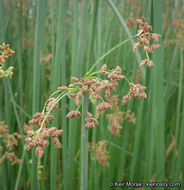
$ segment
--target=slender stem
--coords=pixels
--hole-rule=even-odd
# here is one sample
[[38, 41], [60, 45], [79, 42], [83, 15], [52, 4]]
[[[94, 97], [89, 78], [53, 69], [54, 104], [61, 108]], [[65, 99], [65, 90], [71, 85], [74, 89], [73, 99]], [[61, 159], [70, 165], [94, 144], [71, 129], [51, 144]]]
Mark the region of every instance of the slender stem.
[[65, 93], [63, 93], [60, 95], [59, 96], [57, 101], [55, 102], [47, 113], [47, 114], [43, 120], [41, 124], [40, 129], [38, 130], [38, 134], [40, 132], [43, 127], [46, 120], [49, 115], [55, 106], [61, 99], [67, 95], [69, 95], [71, 93], [76, 91], [77, 90], [79, 89], [73, 89]]
[[[37, 1], [37, 8], [36, 15], [37, 13], [36, 20], [35, 36], [34, 45], [34, 54], [33, 73], [33, 84], [32, 103], [32, 112], [34, 113], [38, 111], [39, 109], [39, 105], [40, 87], [40, 58], [41, 42], [42, 36], [40, 31], [42, 31], [42, 29], [44, 26], [43, 22], [44, 23], [42, 19], [44, 15], [44, 7], [45, 1], [41, 0]], [[35, 154], [35, 148], [33, 148], [32, 151], [32, 160], [31, 171], [31, 190], [35, 190], [39, 189], [39, 186], [37, 174], [37, 158]]]
[[80, 190], [87, 190], [88, 188], [88, 128], [85, 127], [85, 119], [87, 114], [88, 106], [88, 97], [87, 95], [83, 95], [82, 98], [82, 119], [81, 136], [81, 154], [80, 171], [81, 176], [80, 179]]
[[50, 98], [59, 92], [60, 92], [62, 91], [58, 90], [56, 91], [50, 95], [46, 102], [45, 103], [43, 110], [45, 110], [45, 108]]
[[13, 190], [17, 190], [19, 185], [21, 173], [22, 170], [25, 157], [26, 149], [27, 144], [24, 145], [22, 156], [21, 159], [21, 164], [20, 164], [17, 176], [15, 185], [15, 189]]
[[91, 73], [98, 63], [100, 63], [101, 59], [102, 60], [111, 53], [118, 48], [128, 42], [132, 39], [138, 36], [136, 35], [133, 36], [123, 41], [116, 45], [112, 48], [109, 50], [98, 59], [93, 65], [90, 69], [88, 73], [89, 75]]

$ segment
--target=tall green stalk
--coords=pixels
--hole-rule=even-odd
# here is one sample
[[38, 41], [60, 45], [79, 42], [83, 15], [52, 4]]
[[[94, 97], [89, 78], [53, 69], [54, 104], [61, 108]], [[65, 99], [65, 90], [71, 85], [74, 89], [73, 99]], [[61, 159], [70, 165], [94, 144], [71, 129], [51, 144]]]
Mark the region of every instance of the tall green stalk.
[[[163, 89], [163, 74], [164, 76], [163, 69], [163, 59], [162, 54], [163, 56], [162, 46], [158, 52], [158, 50], [154, 53], [153, 60], [155, 62], [154, 75], [154, 95], [153, 102], [154, 100], [153, 107], [153, 112], [154, 114], [152, 118], [154, 120], [155, 126], [155, 135], [156, 155], [156, 179], [159, 181], [163, 181], [165, 178], [165, 135], [164, 130], [165, 111], [164, 94], [162, 93]], [[158, 33], [162, 35], [162, 21], [160, 18], [162, 15], [162, 8], [163, 6], [161, 1], [157, 0], [156, 0], [154, 1], [153, 2], [153, 29], [155, 33]]]
[[83, 95], [82, 98], [82, 118], [81, 135], [81, 147], [80, 151], [81, 153], [80, 160], [81, 158], [80, 165], [80, 175], [81, 173], [80, 180], [80, 190], [87, 190], [88, 188], [88, 128], [85, 127], [85, 118], [87, 117], [88, 105], [88, 95]]
[[[44, 23], [42, 21], [42, 16], [44, 11], [43, 9], [43, 5], [44, 1], [43, 0], [39, 0], [37, 6], [36, 25], [35, 34], [35, 38], [34, 42], [35, 42], [34, 50], [34, 54], [33, 73], [33, 97], [32, 108], [32, 112], [33, 114], [38, 111], [39, 111], [39, 98], [40, 90], [39, 92], [40, 84], [40, 47], [42, 34], [40, 32], [42, 27]], [[37, 158], [35, 154], [35, 148], [33, 148], [32, 153], [32, 163], [31, 182], [31, 189], [33, 190], [37, 190], [39, 186], [38, 187], [37, 169]]]
[[[55, 60], [52, 70], [53, 68], [52, 77], [53, 79], [52, 84], [52, 91], [56, 91], [54, 90], [62, 84], [60, 84], [61, 80], [61, 69], [62, 71], [62, 79], [64, 84], [65, 82], [65, 78], [66, 74], [65, 67], [65, 18], [67, 1], [65, 0], [63, 0], [59, 2], [59, 3], [58, 24], [56, 42], [56, 47]], [[56, 189], [57, 181], [57, 149], [54, 144], [55, 143], [51, 142], [51, 161], [50, 184], [50, 189]], [[65, 115], [64, 117], [63, 114], [65, 114], [65, 110], [62, 114], [62, 118], [65, 120], [61, 123], [65, 125], [63, 126], [62, 126], [65, 131], [64, 137], [63, 138], [65, 144], [66, 140], [67, 131], [65, 127], [66, 127], [66, 119], [64, 119]], [[54, 111], [53, 113], [55, 117], [56, 120], [59, 120], [58, 111]], [[59, 126], [58, 122], [54, 121], [51, 123], [58, 128], [59, 128]], [[64, 152], [66, 155], [66, 146], [64, 146]], [[64, 162], [66, 162], [65, 156], [63, 154]], [[64, 105], [65, 106], [67, 106], [62, 104], [62, 109]]]
[[[69, 120], [68, 133], [68, 144], [66, 144], [68, 150], [66, 155], [68, 159], [67, 160], [67, 166], [63, 166], [64, 172], [64, 190], [73, 189], [74, 184], [76, 175], [75, 176], [74, 170], [75, 168], [74, 157], [77, 145], [76, 144], [77, 135], [78, 127], [77, 122], [78, 124], [78, 119], [76, 118], [74, 118]], [[71, 59], [71, 76], [77, 76], [78, 78], [79, 74], [78, 64], [76, 61], [77, 54], [78, 36], [78, 30], [75, 29], [78, 28], [78, 21], [79, 13], [78, 0], [75, 0], [72, 9], [73, 16], [72, 27], [72, 32]], [[72, 99], [69, 103], [69, 110], [75, 110], [76, 108], [76, 106]]]

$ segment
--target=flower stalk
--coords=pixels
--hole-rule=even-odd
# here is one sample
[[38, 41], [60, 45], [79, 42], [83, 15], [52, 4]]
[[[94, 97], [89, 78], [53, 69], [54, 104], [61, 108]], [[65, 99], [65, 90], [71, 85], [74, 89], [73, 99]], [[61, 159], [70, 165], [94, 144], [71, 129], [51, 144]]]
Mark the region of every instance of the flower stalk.
[[80, 190], [84, 190], [88, 189], [88, 129], [89, 128], [85, 127], [85, 118], [87, 117], [88, 105], [88, 94], [87, 96], [86, 94], [82, 96], [82, 118], [81, 135], [81, 162], [80, 171], [81, 175], [80, 184]]

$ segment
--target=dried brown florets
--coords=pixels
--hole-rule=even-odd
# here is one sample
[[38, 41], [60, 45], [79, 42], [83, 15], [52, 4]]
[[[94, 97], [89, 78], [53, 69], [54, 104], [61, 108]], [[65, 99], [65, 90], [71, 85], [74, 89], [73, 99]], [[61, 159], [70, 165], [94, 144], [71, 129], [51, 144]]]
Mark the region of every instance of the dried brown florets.
[[152, 39], [156, 42], [158, 42], [160, 37], [161, 37], [161, 35], [154, 33], [152, 33]]
[[26, 131], [27, 135], [27, 138], [26, 136], [25, 140], [28, 144], [27, 146], [27, 150], [30, 150], [34, 145], [36, 148], [36, 150], [35, 151], [37, 156], [42, 157], [44, 153], [45, 148], [49, 145], [49, 141], [45, 138], [52, 137], [53, 142], [57, 148], [61, 148], [61, 145], [57, 137], [61, 135], [63, 131], [62, 129], [60, 130], [59, 130], [55, 127], [48, 128], [44, 127], [40, 130], [39, 129], [35, 131], [33, 129]]
[[109, 152], [107, 150], [107, 145], [108, 145], [107, 141], [103, 140], [99, 141], [96, 143], [96, 147], [94, 143], [95, 142], [89, 142], [88, 145], [88, 150], [91, 154], [91, 159], [93, 160], [97, 160], [99, 164], [103, 165], [101, 166], [105, 166], [109, 167], [109, 164], [107, 160], [109, 159]]
[[119, 103], [119, 99], [117, 95], [113, 96], [112, 97], [109, 101], [108, 101], [111, 105], [114, 111], [114, 113], [108, 114], [106, 115], [109, 121], [113, 123], [108, 127], [112, 134], [116, 136], [120, 136], [120, 129], [122, 129], [122, 126], [121, 125], [123, 124], [124, 120], [129, 119], [128, 123], [129, 122], [135, 124], [135, 120], [136, 121], [134, 113], [131, 114], [130, 111], [127, 111], [127, 113], [121, 111], [118, 105]]
[[58, 87], [58, 90], [63, 91], [67, 91], [68, 89], [68, 87], [66, 86], [65, 86]]
[[100, 165], [101, 164], [102, 166], [106, 166], [109, 167], [109, 163], [107, 161], [109, 157], [108, 154], [109, 156], [109, 152], [107, 150], [107, 145], [108, 145], [107, 141], [103, 140], [101, 141], [99, 141], [96, 145], [96, 158]]
[[71, 80], [77, 83], [80, 81], [75, 77], [71, 77]]
[[140, 67], [141, 67], [146, 64], [148, 67], [153, 67], [154, 65], [152, 60], [148, 59], [144, 59], [144, 61], [143, 59], [139, 66]]
[[67, 115], [66, 117], [68, 118], [81, 117], [81, 113], [77, 110], [73, 111], [70, 111]]
[[89, 128], [93, 128], [94, 127], [97, 125], [99, 125], [98, 121], [96, 119], [92, 117], [92, 113], [88, 112], [87, 113], [87, 118], [85, 120], [86, 122], [85, 127]]
[[2, 55], [0, 55], [0, 62], [2, 66], [3, 69], [5, 62], [8, 57], [14, 53], [16, 53], [8, 47], [11, 45], [7, 44], [2, 44], [4, 45], [0, 45], [0, 50], [2, 51]]
[[[37, 112], [33, 115], [34, 119], [30, 120], [29, 123], [29, 124], [34, 125], [34, 123], [37, 127], [41, 126], [42, 121], [43, 121], [47, 114], [47, 112], [43, 113], [44, 112], [39, 113], [41, 112]], [[55, 119], [53, 115], [50, 113], [45, 121], [44, 126], [46, 126], [47, 125], [49, 121], [51, 121]]]
[[[141, 17], [141, 19], [137, 19], [138, 25], [139, 23], [140, 31], [139, 29], [137, 34], [138, 40], [138, 42], [134, 43], [133, 50], [134, 52], [138, 50], [139, 47], [143, 45], [144, 49], [147, 53], [151, 53], [155, 50], [161, 46], [158, 44], [154, 44], [150, 45], [150, 42], [153, 38], [153, 41], [158, 42], [161, 35], [155, 33], [151, 33], [152, 29], [153, 28], [149, 25], [148, 24], [145, 18], [146, 17]], [[147, 55], [148, 59], [142, 61], [140, 65], [138, 66], [140, 67], [146, 64], [148, 67], [152, 67], [154, 66], [153, 62], [149, 59], [148, 54]]]
[[8, 57], [14, 53], [15, 53], [14, 51], [9, 48], [9, 44], [2, 44], [4, 45], [0, 45], [0, 49], [1, 53], [0, 58], [0, 78], [9, 77], [11, 78], [13, 74], [13, 69], [15, 68], [11, 66], [9, 67], [5, 70], [4, 71], [4, 67], [6, 60], [7, 58], [8, 60]]
[[49, 141], [45, 139], [52, 136], [52, 139], [57, 148], [61, 148], [61, 145], [57, 137], [61, 135], [63, 131], [62, 129], [60, 130], [59, 130], [55, 127], [47, 128], [47, 126], [48, 122], [53, 120], [55, 119], [53, 115], [50, 113], [51, 109], [55, 109], [58, 108], [57, 101], [59, 99], [55, 98], [50, 98], [48, 101], [47, 105], [46, 103], [46, 112], [44, 112], [44, 110], [40, 113], [41, 112], [37, 112], [33, 115], [34, 119], [30, 120], [28, 124], [35, 125], [40, 129], [35, 130], [34, 131], [33, 126], [29, 126], [25, 125], [25, 131], [27, 135], [26, 134], [25, 140], [28, 144], [27, 145], [27, 150], [29, 150], [34, 146], [36, 146], [36, 150], [35, 151], [37, 156], [42, 157], [44, 153], [45, 147], [49, 145]]
[[[13, 150], [15, 146], [18, 146], [18, 139], [22, 137], [16, 132], [12, 134], [9, 134], [8, 126], [6, 125], [4, 121], [1, 121], [0, 124], [0, 138], [2, 138], [6, 148], [7, 150], [9, 150], [4, 152], [2, 157], [0, 159], [0, 163], [2, 163], [5, 159], [5, 158], [9, 159], [12, 163], [12, 165], [16, 164], [20, 164], [21, 160], [19, 159], [18, 158], [14, 151]], [[0, 151], [2, 152], [4, 150], [2, 146], [0, 146]]]
[[132, 111], [128, 110], [126, 113], [125, 118], [128, 119], [129, 119], [128, 122], [134, 124], [136, 123], [135, 113], [129, 113]]
[[147, 88], [139, 84], [137, 84], [129, 83], [130, 88], [128, 94], [123, 97], [122, 104], [126, 104], [128, 100], [130, 100], [135, 97], [140, 98], [147, 98], [147, 96], [145, 92], [143, 91]]
[[104, 113], [106, 109], [112, 109], [112, 107], [109, 103], [105, 102], [102, 103], [98, 105], [97, 104], [96, 111], [97, 112], [99, 112]]
[[109, 75], [108, 74], [107, 70], [106, 72], [107, 66], [105, 63], [101, 68], [101, 74], [105, 75]]

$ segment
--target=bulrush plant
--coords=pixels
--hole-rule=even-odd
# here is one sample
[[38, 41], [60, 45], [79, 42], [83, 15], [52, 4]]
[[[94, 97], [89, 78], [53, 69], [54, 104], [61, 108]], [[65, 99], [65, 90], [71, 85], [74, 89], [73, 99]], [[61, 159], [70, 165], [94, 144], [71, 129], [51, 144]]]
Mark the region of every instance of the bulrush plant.
[[[147, 58], [140, 63], [139, 68], [146, 64], [149, 67], [153, 67], [154, 65], [150, 59], [148, 54], [152, 52], [160, 46], [157, 44], [151, 44], [151, 40], [155, 41], [157, 42], [160, 36], [159, 34], [151, 33], [152, 27], [148, 25], [145, 18], [141, 16], [141, 19], [137, 19], [140, 29], [136, 35], [121, 42], [108, 51], [104, 54], [94, 63], [90, 69], [84, 76], [79, 79], [75, 77], [71, 76], [71, 83], [67, 86], [62, 86], [57, 89], [49, 98], [45, 104], [43, 109], [41, 113], [35, 113], [34, 118], [29, 122], [31, 125], [35, 125], [38, 127], [34, 132], [33, 128], [27, 130], [27, 136], [25, 139], [28, 144], [26, 149], [29, 150], [34, 146], [36, 146], [36, 156], [42, 157], [44, 153], [45, 147], [49, 145], [48, 137], [52, 137], [52, 139], [57, 148], [61, 148], [61, 144], [57, 138], [65, 131], [56, 129], [56, 127], [48, 127], [48, 122], [54, 120], [54, 118], [51, 111], [58, 108], [58, 103], [65, 97], [73, 98], [75, 102], [76, 106], [76, 110], [71, 110], [66, 116], [67, 118], [82, 117], [82, 121], [86, 121], [84, 125], [86, 129], [95, 127], [99, 125], [99, 118], [100, 114], [104, 114], [107, 109], [112, 109], [113, 105], [108, 102], [111, 96], [111, 93], [116, 91], [116, 87], [118, 87], [118, 83], [121, 79], [129, 83], [130, 89], [127, 95], [123, 96], [122, 103], [125, 104], [133, 98], [146, 98], [145, 87], [139, 84], [135, 84], [129, 81], [126, 76], [122, 74], [122, 70], [118, 65], [113, 69], [109, 69], [105, 63], [100, 70], [93, 71], [96, 66], [108, 55], [115, 50], [128, 42], [132, 39], [137, 38], [138, 42], [134, 44], [133, 51], [136, 51], [142, 45], [146, 54]], [[82, 97], [86, 97], [89, 95], [97, 101], [96, 108], [96, 113], [91, 113], [85, 109], [81, 112], [82, 102]], [[88, 179], [86, 172], [88, 165], [87, 159], [88, 151], [88, 145], [86, 149], [81, 149], [81, 166], [86, 170], [81, 170], [81, 176], [85, 175], [85, 180]], [[81, 189], [86, 189], [87, 182], [83, 183]], [[118, 130], [113, 134], [117, 135], [119, 134]], [[105, 165], [103, 161], [99, 161], [103, 165]], [[111, 126], [109, 130], [113, 130]], [[84, 141], [81, 143], [89, 143]], [[87, 112], [83, 114], [84, 110]]]

